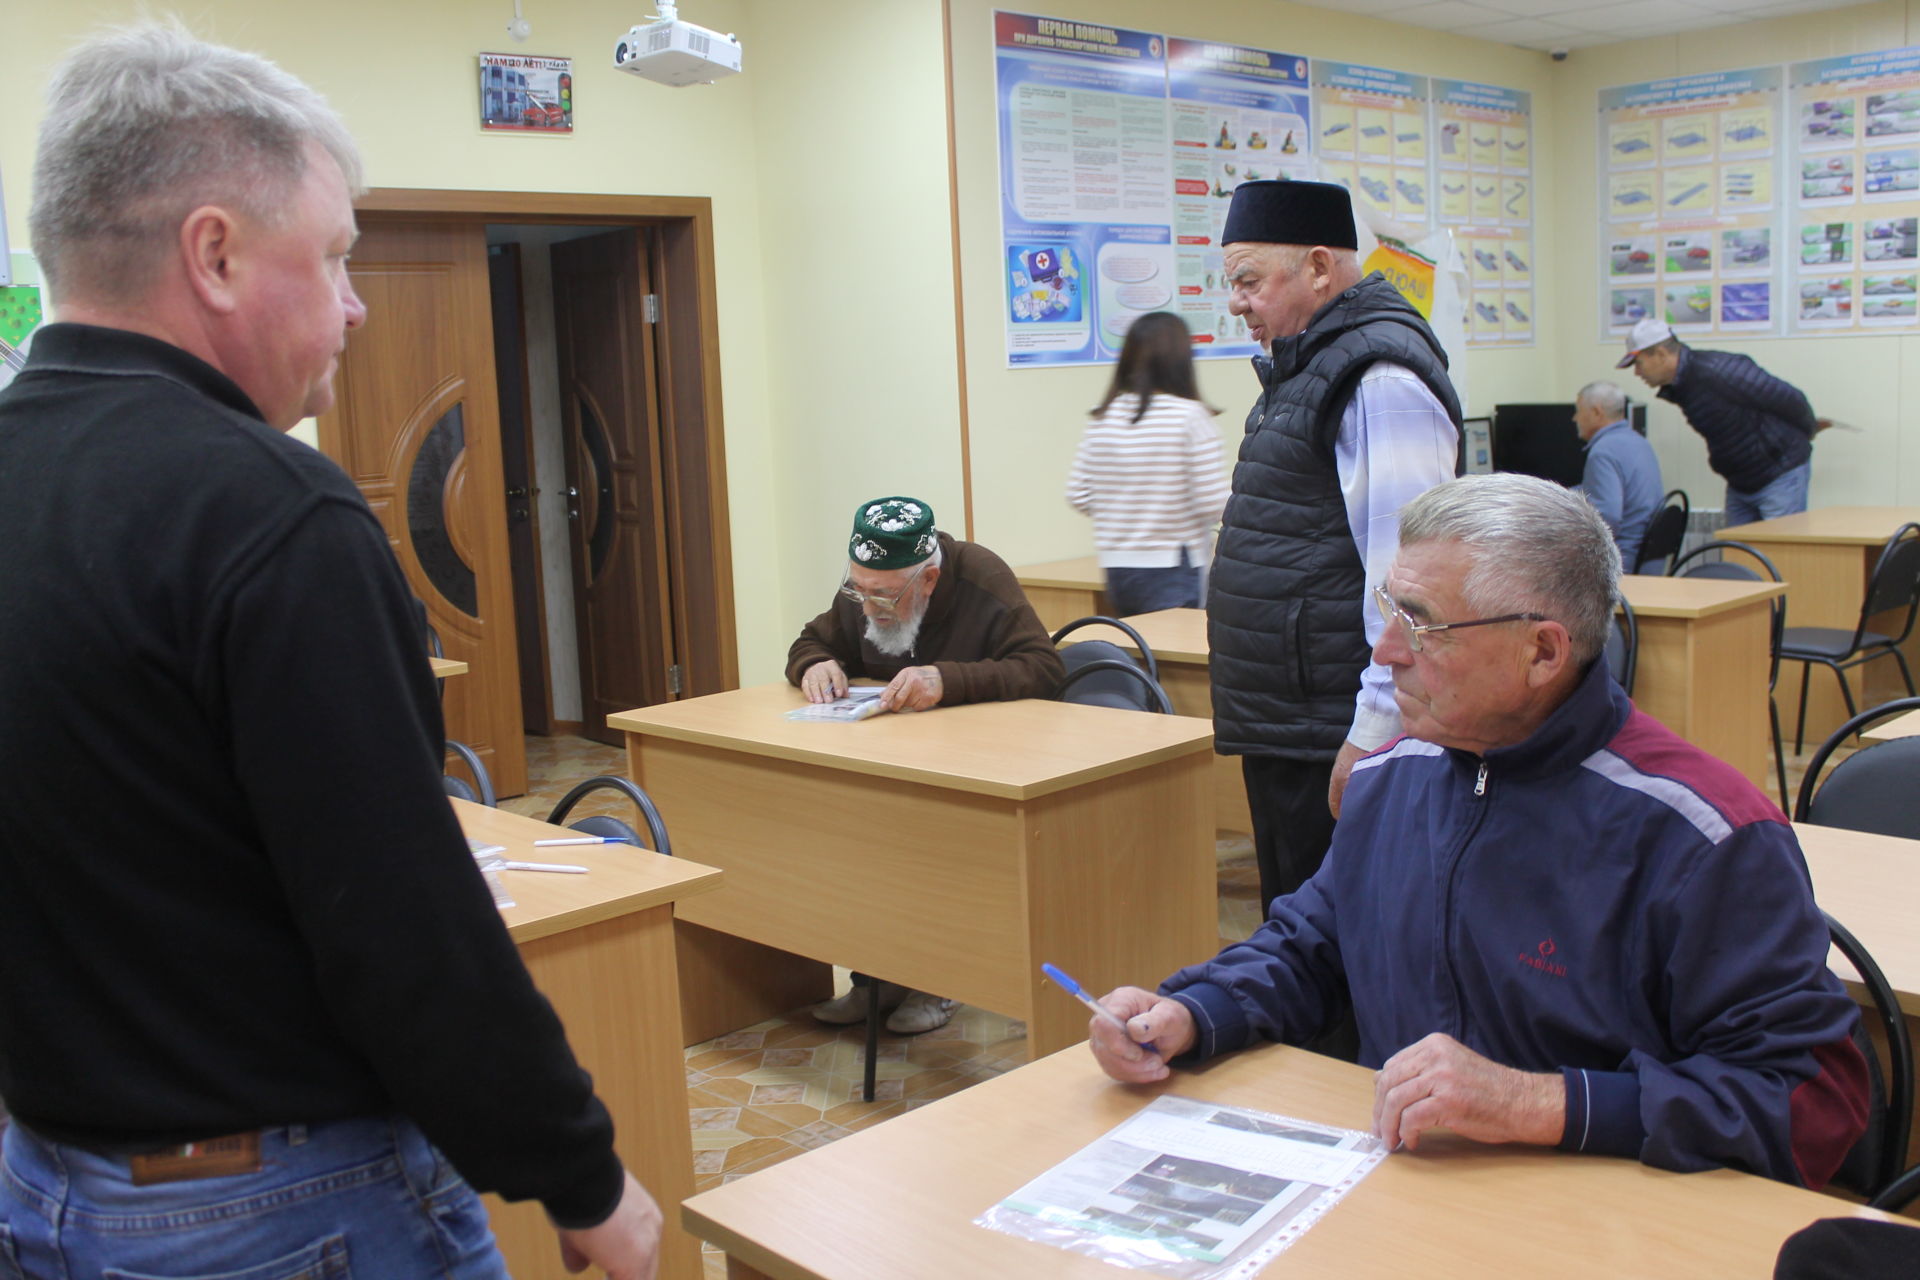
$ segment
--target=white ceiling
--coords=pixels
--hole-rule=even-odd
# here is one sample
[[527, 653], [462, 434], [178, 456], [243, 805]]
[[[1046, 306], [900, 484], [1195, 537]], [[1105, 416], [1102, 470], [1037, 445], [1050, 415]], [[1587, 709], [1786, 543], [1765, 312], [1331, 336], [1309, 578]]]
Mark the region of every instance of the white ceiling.
[[1862, 0], [1296, 0], [1309, 5], [1546, 51], [1568, 50], [1652, 36], [1667, 35], [1756, 20], [1854, 6]]

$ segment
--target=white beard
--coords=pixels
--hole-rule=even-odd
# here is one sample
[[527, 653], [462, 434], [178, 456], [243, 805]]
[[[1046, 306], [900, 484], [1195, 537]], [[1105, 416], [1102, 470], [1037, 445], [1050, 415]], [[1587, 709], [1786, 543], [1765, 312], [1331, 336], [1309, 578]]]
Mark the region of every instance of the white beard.
[[886, 623], [881, 623], [870, 616], [865, 619], [865, 638], [881, 653], [891, 657], [905, 656], [913, 651], [925, 614], [922, 608], [910, 619], [899, 619]]

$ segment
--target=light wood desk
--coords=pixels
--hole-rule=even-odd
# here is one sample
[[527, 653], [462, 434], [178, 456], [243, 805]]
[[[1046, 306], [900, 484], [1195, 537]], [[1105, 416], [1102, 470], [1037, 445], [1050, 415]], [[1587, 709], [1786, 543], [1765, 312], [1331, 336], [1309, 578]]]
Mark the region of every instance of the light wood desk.
[[[701, 1195], [682, 1206], [687, 1229], [727, 1251], [729, 1280], [914, 1280], [962, 1276], [1110, 1280], [1117, 1272], [1102, 1262], [975, 1226], [971, 1219], [1106, 1132], [1163, 1091], [1346, 1127], [1370, 1127], [1373, 1072], [1297, 1049], [1265, 1045], [1151, 1087], [1123, 1087], [1105, 1079], [1084, 1047], [1076, 1047]], [[1888, 1215], [1732, 1170], [1679, 1175], [1623, 1159], [1474, 1143], [1434, 1134], [1414, 1153], [1392, 1155], [1265, 1270], [1269, 1277], [1341, 1277], [1345, 1280], [1475, 1280], [1551, 1273], [1558, 1280], [1688, 1276], [1767, 1277], [1784, 1238], [1820, 1217]]]
[[[1910, 506], [1830, 507], [1722, 529], [1715, 537], [1753, 544], [1771, 559], [1788, 585], [1787, 626], [1825, 626], [1851, 630], [1856, 626], [1870, 576], [1885, 542], [1903, 523], [1920, 520], [1920, 507]], [[1845, 708], [1831, 671], [1815, 666], [1807, 713], [1808, 744], [1816, 745], [1845, 720]], [[1894, 662], [1879, 659], [1864, 668], [1865, 696], [1861, 669], [1846, 673], [1861, 709], [1906, 693]], [[1792, 733], [1805, 664], [1783, 662], [1777, 692], [1784, 732]], [[1911, 639], [1904, 649], [1910, 663], [1920, 670], [1920, 639]]]
[[[1920, 897], [1911, 890], [1920, 880], [1920, 840], [1900, 839], [1799, 822], [1794, 828], [1809, 866], [1817, 903], [1854, 934], [1882, 969], [1906, 1016], [1909, 1034], [1920, 1047]], [[1854, 971], [1835, 949], [1829, 963], [1864, 1009], [1872, 1008], [1871, 998], [1858, 983]], [[1918, 1125], [1909, 1142], [1907, 1165], [1920, 1161], [1920, 1129]], [[1875, 1019], [1869, 1015], [1867, 1025], [1877, 1040], [1879, 1035]]]
[[1081, 617], [1109, 614], [1109, 603], [1104, 592], [1105, 578], [1096, 556], [1088, 556], [1015, 568], [1014, 573], [1045, 628], [1050, 632]]
[[1764, 789], [1769, 785], [1770, 727], [1768, 709], [1770, 602], [1787, 591], [1784, 584], [1708, 578], [1627, 575], [1620, 578], [1621, 593], [1636, 613], [1639, 641], [1634, 697], [1636, 705], [1686, 740], [1730, 764]]
[[845, 723], [789, 722], [783, 713], [806, 704], [800, 692], [782, 683], [662, 704], [608, 717], [628, 735], [630, 773], [659, 806], [679, 844], [728, 872], [724, 888], [679, 906], [685, 1037], [689, 1043], [739, 1028], [827, 992], [831, 962], [1026, 1020], [1030, 1053], [1044, 1054], [1083, 1037], [1085, 1010], [1042, 982], [1039, 963], [1054, 962], [1092, 988], [1105, 990], [1137, 974], [1168, 972], [1218, 950], [1214, 842], [1207, 786], [1212, 725], [1186, 718], [1044, 701], [975, 704]]
[[441, 679], [467, 674], [470, 668], [468, 663], [429, 655], [429, 662], [434, 676]]
[[[693, 1173], [672, 926], [674, 903], [718, 889], [723, 875], [711, 867], [626, 846], [567, 847], [565, 861], [591, 867], [588, 875], [504, 871], [504, 880], [517, 905], [501, 913], [535, 982], [565, 1024], [568, 1039], [616, 1124], [616, 1146], [625, 1164], [661, 1204], [669, 1219], [658, 1275], [676, 1280], [697, 1280], [701, 1273], [698, 1242], [673, 1226], [673, 1206], [693, 1191]], [[566, 1277], [552, 1228], [538, 1203], [509, 1204], [487, 1195], [492, 1226], [513, 1275], [521, 1280]], [[533, 848], [532, 840], [575, 833], [505, 811], [453, 800], [462, 828], [470, 837], [505, 847], [515, 860], [550, 861], [553, 850]]]
[[1881, 743], [1900, 738], [1920, 735], [1920, 709], [1892, 717], [1870, 727], [1859, 735], [1864, 743]]

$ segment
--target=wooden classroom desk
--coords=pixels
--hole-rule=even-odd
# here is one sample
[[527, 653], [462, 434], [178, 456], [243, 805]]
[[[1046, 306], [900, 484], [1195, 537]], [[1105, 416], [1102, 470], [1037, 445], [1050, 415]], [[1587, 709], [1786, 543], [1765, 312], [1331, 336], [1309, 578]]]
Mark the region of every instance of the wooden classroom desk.
[[[1151, 1086], [1120, 1086], [1102, 1075], [1085, 1046], [1075, 1047], [690, 1199], [682, 1208], [687, 1229], [727, 1251], [729, 1280], [915, 1280], [961, 1276], [1107, 1280], [1119, 1273], [1103, 1262], [972, 1225], [974, 1217], [1097, 1138], [1163, 1092], [1362, 1130], [1371, 1127], [1373, 1072], [1291, 1047], [1267, 1044]], [[1576, 1155], [1543, 1148], [1481, 1145], [1435, 1133], [1416, 1152], [1391, 1155], [1264, 1270], [1268, 1277], [1341, 1277], [1345, 1280], [1470, 1280], [1550, 1274], [1558, 1280], [1688, 1276], [1768, 1277], [1783, 1239], [1821, 1217], [1889, 1218], [1873, 1210], [1732, 1170], [1677, 1175], [1622, 1158]]]
[[1784, 584], [1708, 578], [1625, 575], [1620, 578], [1621, 593], [1635, 611], [1639, 640], [1634, 697], [1636, 705], [1686, 740], [1730, 764], [1762, 788], [1768, 787], [1771, 737], [1768, 709], [1770, 602], [1786, 591]]
[[[501, 872], [516, 905], [501, 913], [535, 982], [565, 1024], [568, 1040], [615, 1122], [617, 1152], [668, 1215], [658, 1274], [675, 1280], [697, 1280], [701, 1273], [698, 1241], [671, 1226], [674, 1205], [693, 1191], [693, 1173], [672, 926], [675, 902], [719, 888], [723, 874], [708, 866], [627, 846], [534, 848], [533, 840], [576, 834], [524, 816], [455, 799], [452, 803], [467, 836], [505, 847], [513, 860], [566, 862], [591, 867], [587, 875], [510, 871]], [[511, 1272], [519, 1280], [566, 1277], [553, 1229], [538, 1203], [508, 1204], [491, 1195], [485, 1197], [492, 1225]]]
[[[1851, 630], [1856, 626], [1869, 578], [1887, 539], [1906, 521], [1920, 521], [1920, 506], [1860, 506], [1824, 508], [1722, 529], [1715, 538], [1750, 543], [1769, 556], [1788, 585], [1786, 626], [1828, 626]], [[1815, 666], [1808, 704], [1807, 727], [1808, 745], [1814, 747], [1845, 720], [1845, 708], [1831, 671]], [[1878, 659], [1864, 669], [1865, 690], [1862, 694], [1863, 671], [1856, 669], [1846, 673], [1861, 709], [1906, 694], [1895, 663]], [[1804, 664], [1783, 662], [1777, 692], [1784, 732], [1792, 733]], [[1920, 671], [1920, 637], [1903, 646], [1909, 662]]]
[[1045, 628], [1050, 632], [1081, 617], [1108, 614], [1109, 605], [1104, 590], [1105, 580], [1097, 556], [1088, 556], [1016, 568], [1014, 573]]
[[[1817, 903], [1855, 935], [1879, 964], [1906, 1015], [1908, 1030], [1920, 1048], [1920, 896], [1913, 889], [1920, 881], [1920, 840], [1883, 836], [1799, 822], [1794, 828], [1809, 866]], [[1873, 1008], [1870, 996], [1858, 984], [1853, 970], [1835, 949], [1829, 962], [1865, 1011]], [[1907, 1165], [1920, 1161], [1920, 1125], [1910, 1139]], [[1878, 1039], [1876, 1020], [1869, 1013], [1866, 1024]]]
[[783, 713], [806, 704], [798, 690], [780, 683], [657, 705], [608, 717], [627, 736], [631, 776], [648, 792], [672, 827], [675, 843], [728, 873], [720, 891], [678, 905], [685, 1043], [732, 1031], [829, 992], [831, 963], [1026, 1020], [1030, 1053], [1041, 1055], [1083, 1038], [1086, 1012], [1040, 977], [1039, 964], [1051, 961], [1096, 990], [1191, 963], [1218, 950], [1214, 840], [1210, 807], [1211, 724], [1180, 717], [1036, 700], [965, 705], [846, 723], [790, 722]]
[[1895, 716], [1871, 726], [1860, 734], [1862, 741], [1868, 743], [1879, 743], [1905, 737], [1920, 735], [1920, 709]]
[[429, 661], [434, 678], [445, 678], [467, 674], [469, 670], [469, 663], [429, 655]]

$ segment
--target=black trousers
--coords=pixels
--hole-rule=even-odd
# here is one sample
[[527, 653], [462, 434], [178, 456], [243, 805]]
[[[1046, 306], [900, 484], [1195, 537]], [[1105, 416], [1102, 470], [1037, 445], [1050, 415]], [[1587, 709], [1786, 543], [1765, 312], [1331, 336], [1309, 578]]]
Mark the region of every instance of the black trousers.
[[1302, 761], [1271, 756], [1242, 756], [1244, 778], [1252, 819], [1260, 885], [1262, 917], [1273, 898], [1295, 891], [1318, 870], [1330, 845], [1335, 823], [1327, 804], [1334, 760]]
[[[1279, 757], [1243, 755], [1243, 772], [1253, 824], [1263, 917], [1274, 898], [1294, 892], [1320, 868], [1330, 845], [1336, 823], [1327, 804], [1334, 761], [1298, 761]], [[1359, 1040], [1350, 1000], [1347, 1013], [1303, 1047], [1347, 1062], [1357, 1061]]]

